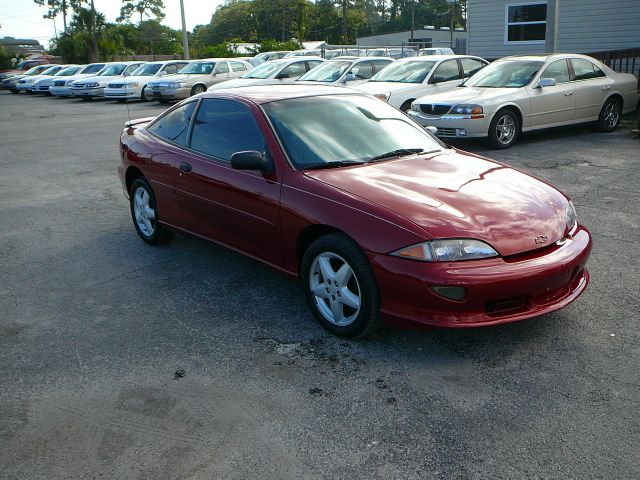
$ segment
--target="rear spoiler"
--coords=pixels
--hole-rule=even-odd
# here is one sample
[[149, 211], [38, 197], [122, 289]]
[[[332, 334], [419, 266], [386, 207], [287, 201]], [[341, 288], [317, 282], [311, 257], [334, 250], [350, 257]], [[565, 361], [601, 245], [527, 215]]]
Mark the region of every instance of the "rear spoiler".
[[125, 123], [125, 128], [129, 128], [129, 127], [145, 123], [148, 123], [157, 117], [145, 117], [147, 118], [142, 118], [138, 119], [130, 120]]

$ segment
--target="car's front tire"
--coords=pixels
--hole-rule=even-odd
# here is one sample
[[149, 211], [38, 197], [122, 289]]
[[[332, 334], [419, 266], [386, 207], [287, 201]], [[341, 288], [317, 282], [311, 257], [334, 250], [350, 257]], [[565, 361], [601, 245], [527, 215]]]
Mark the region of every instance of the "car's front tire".
[[358, 245], [345, 235], [340, 233], [335, 233], [320, 238], [311, 244], [303, 256], [301, 267], [301, 281], [306, 300], [318, 322], [326, 329], [335, 335], [347, 338], [362, 337], [372, 333], [381, 326], [379, 310], [380, 306], [378, 287], [371, 267], [366, 257]]
[[192, 87], [191, 92], [191, 96], [197, 95], [198, 94], [203, 93], [206, 91], [206, 87], [203, 85], [196, 85]]
[[621, 107], [619, 102], [616, 98], [611, 98], [606, 101], [601, 110], [598, 119], [596, 126], [597, 130], [605, 133], [614, 131], [619, 125], [621, 117]]
[[146, 86], [144, 86], [141, 91], [141, 95], [140, 100], [143, 102], [147, 102], [148, 100], [146, 94]]
[[499, 149], [505, 149], [511, 147], [518, 138], [520, 130], [520, 124], [518, 115], [511, 109], [502, 109], [496, 113], [490, 124], [488, 135], [489, 144], [493, 147]]
[[166, 243], [174, 237], [174, 233], [161, 224], [158, 220], [158, 216], [155, 195], [149, 183], [144, 177], [140, 177], [133, 182], [130, 189], [130, 210], [135, 229], [139, 236], [148, 244], [157, 245]]

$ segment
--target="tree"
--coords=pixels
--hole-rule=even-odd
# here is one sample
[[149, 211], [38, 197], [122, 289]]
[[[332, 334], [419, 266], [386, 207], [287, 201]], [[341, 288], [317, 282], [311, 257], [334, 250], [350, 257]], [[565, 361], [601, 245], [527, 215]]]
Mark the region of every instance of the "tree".
[[58, 15], [62, 13], [63, 19], [63, 24], [65, 33], [67, 29], [67, 12], [71, 5], [69, 1], [65, 0], [34, 0], [34, 4], [35, 3], [40, 6], [46, 6], [48, 9], [47, 13], [42, 18], [53, 19]]
[[124, 5], [121, 8], [120, 15], [117, 19], [118, 22], [122, 22], [131, 18], [135, 12], [140, 14], [140, 25], [143, 21], [143, 15], [147, 14], [149, 17], [153, 15], [155, 19], [159, 21], [165, 18], [163, 0], [122, 0]]

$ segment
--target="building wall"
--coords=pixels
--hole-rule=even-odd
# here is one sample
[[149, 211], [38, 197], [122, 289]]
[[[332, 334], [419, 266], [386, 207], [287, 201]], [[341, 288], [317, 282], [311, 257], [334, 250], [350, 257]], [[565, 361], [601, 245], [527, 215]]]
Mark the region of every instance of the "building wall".
[[[357, 45], [362, 46], [399, 46], [404, 42], [408, 42], [412, 33], [409, 30], [404, 32], [400, 32], [363, 37], [357, 37]], [[414, 39], [433, 38], [433, 47], [450, 47], [451, 34], [449, 30], [432, 30], [418, 29], [414, 31]], [[467, 31], [454, 31], [454, 46], [456, 38], [467, 39]]]
[[510, 55], [564, 52], [587, 53], [640, 47], [640, 0], [547, 0], [547, 18], [546, 41], [542, 44], [505, 44], [505, 9], [507, 4], [536, 2], [533, 0], [468, 0], [468, 36], [467, 49], [468, 53], [488, 58], [497, 58]]

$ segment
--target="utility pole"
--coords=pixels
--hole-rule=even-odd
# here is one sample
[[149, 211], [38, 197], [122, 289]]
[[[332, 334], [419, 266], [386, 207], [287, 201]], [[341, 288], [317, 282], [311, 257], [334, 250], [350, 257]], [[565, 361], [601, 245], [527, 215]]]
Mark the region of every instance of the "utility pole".
[[349, 36], [347, 20], [348, 14], [348, 3], [347, 5], [348, 0], [342, 0], [343, 22], [343, 41], [345, 45], [349, 44]]
[[62, 0], [62, 7], [61, 5], [62, 11], [63, 21], [64, 33], [66, 33], [67, 27], [67, 0]]
[[182, 25], [182, 32], [183, 54], [183, 59], [188, 60], [190, 59], [188, 40], [185, 17], [184, 8], [184, 4], [183, 0], [180, 0], [181, 15]]
[[412, 8], [411, 25], [411, 29], [410, 42], [413, 42], [414, 37], [415, 21], [415, 0], [412, 0]]
[[450, 47], [453, 51], [454, 47], [454, 14], [455, 4], [456, 0], [446, 0], [448, 1], [446, 2], [450, 4]]
[[94, 0], [91, 0], [92, 25], [92, 38], [93, 48], [95, 55], [95, 59], [92, 61], [99, 61], [99, 53], [97, 39], [97, 26], [96, 13], [94, 4]]

